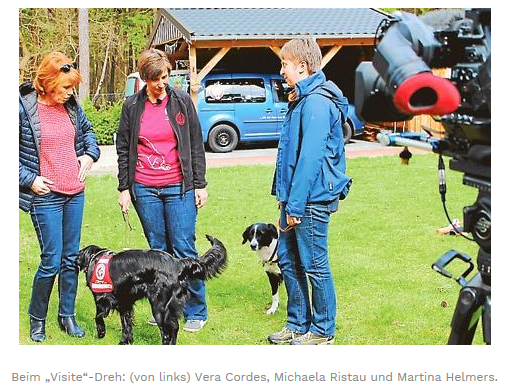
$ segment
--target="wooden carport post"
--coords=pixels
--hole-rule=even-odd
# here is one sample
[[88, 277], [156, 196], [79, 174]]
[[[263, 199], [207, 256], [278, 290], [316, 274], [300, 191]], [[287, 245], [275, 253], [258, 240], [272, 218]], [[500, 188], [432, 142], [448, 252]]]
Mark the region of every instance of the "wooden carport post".
[[198, 80], [196, 60], [196, 48], [193, 44], [189, 44], [189, 59], [190, 81], [190, 92], [191, 98], [197, 110], [197, 93], [200, 87], [200, 84]]
[[191, 85], [190, 90], [190, 94], [196, 108], [197, 110], [197, 93], [200, 87], [200, 82], [214, 67], [223, 57], [230, 49], [230, 47], [222, 47], [205, 66], [198, 74], [196, 71], [197, 68], [196, 63], [196, 47], [190, 44], [189, 49], [190, 73]]

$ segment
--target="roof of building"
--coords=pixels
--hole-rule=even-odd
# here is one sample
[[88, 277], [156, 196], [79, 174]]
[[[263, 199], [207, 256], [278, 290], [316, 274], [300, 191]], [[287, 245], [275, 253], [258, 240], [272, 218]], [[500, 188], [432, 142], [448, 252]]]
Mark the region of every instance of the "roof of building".
[[370, 8], [236, 8], [213, 8], [209, 9], [179, 8], [162, 8], [161, 13], [162, 17], [150, 44], [156, 45], [183, 37], [188, 41], [271, 39], [289, 39], [303, 36], [321, 39], [352, 38], [365, 38], [374, 37], [378, 24], [388, 16], [381, 11]]

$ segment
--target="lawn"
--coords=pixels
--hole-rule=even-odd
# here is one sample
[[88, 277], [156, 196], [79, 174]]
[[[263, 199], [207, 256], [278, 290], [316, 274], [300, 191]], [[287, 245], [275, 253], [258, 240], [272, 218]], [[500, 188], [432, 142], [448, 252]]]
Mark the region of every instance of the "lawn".
[[[332, 217], [329, 240], [331, 263], [338, 300], [336, 344], [442, 344], [447, 341], [450, 320], [456, 303], [459, 287], [455, 282], [440, 276], [431, 269], [432, 262], [449, 249], [456, 249], [476, 257], [477, 246], [460, 237], [436, 235], [435, 229], [447, 225], [438, 193], [436, 173], [437, 157], [433, 155], [415, 155], [409, 166], [402, 166], [397, 157], [360, 158], [348, 160], [348, 173], [355, 179], [350, 194], [340, 205], [339, 211]], [[276, 200], [269, 195], [273, 166], [241, 166], [208, 169], [209, 203], [199, 212], [197, 226], [197, 248], [201, 253], [210, 246], [203, 236], [207, 233], [222, 239], [228, 249], [229, 263], [227, 270], [218, 278], [206, 283], [210, 318], [204, 330], [195, 334], [179, 331], [178, 344], [267, 344], [266, 335], [283, 327], [286, 315], [286, 292], [282, 287], [279, 313], [268, 317], [264, 312], [270, 300], [268, 280], [254, 253], [242, 244], [242, 232], [249, 224], [260, 221], [276, 223], [278, 215]], [[116, 177], [107, 175], [88, 178], [81, 246], [94, 244], [116, 250], [126, 247], [146, 248], [147, 244], [135, 213], [131, 213], [132, 233], [126, 230], [117, 202]], [[94, 321], [94, 301], [81, 272], [77, 301], [77, 319], [87, 332], [86, 337], [80, 340], [69, 338], [59, 330], [57, 323], [57, 288], [53, 290], [47, 325], [47, 344], [117, 344], [120, 337], [120, 320], [116, 312], [107, 319], [107, 336], [101, 340], [97, 339]], [[30, 344], [27, 310], [33, 276], [39, 262], [39, 248], [29, 215], [20, 212], [19, 269], [20, 282], [19, 297], [19, 343]], [[475, 201], [477, 191], [461, 184], [461, 174], [447, 170], [448, 180], [447, 204], [452, 217], [462, 218], [462, 207]], [[136, 344], [159, 344], [160, 340], [158, 329], [146, 323], [150, 315], [149, 303], [142, 301], [136, 304], [134, 336]], [[459, 266], [453, 270], [458, 274], [463, 268]], [[478, 332], [475, 342], [482, 343]]]

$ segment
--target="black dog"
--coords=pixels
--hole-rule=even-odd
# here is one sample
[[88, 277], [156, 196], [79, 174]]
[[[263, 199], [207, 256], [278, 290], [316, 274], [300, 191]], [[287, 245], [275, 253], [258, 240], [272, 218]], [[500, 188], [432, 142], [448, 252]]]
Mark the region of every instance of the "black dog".
[[283, 280], [282, 274], [277, 262], [278, 232], [274, 224], [256, 223], [247, 227], [242, 235], [243, 239], [242, 244], [250, 241], [250, 248], [257, 253], [268, 277], [270, 282], [272, 295], [272, 303], [265, 313], [269, 315], [274, 313], [278, 310], [279, 302], [279, 298], [278, 289]]
[[226, 250], [222, 243], [217, 239], [207, 235], [207, 239], [211, 242], [212, 246], [204, 255], [195, 260], [187, 258], [181, 259], [174, 258], [168, 253], [156, 250], [130, 250], [117, 253], [113, 253], [109, 266], [109, 272], [113, 285], [111, 292], [97, 293], [92, 290], [92, 279], [96, 260], [109, 251], [92, 245], [81, 250], [78, 259], [78, 267], [85, 272], [88, 286], [92, 291], [96, 306], [96, 322], [98, 337], [103, 338], [106, 332], [104, 320], [112, 310], [118, 311], [120, 315], [123, 335], [119, 344], [133, 344], [133, 304], [140, 299], [147, 298], [151, 305], [153, 315], [161, 332], [162, 344], [176, 344], [179, 325], [178, 320], [181, 316], [188, 296], [187, 284], [189, 280], [198, 279], [207, 280], [220, 274], [226, 266], [227, 260]]

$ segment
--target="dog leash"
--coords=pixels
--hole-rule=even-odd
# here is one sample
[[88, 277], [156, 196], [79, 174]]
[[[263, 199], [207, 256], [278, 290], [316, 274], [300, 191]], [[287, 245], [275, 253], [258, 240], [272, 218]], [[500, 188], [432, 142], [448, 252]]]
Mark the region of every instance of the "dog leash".
[[286, 228], [282, 228], [280, 218], [278, 221], [278, 227], [279, 231], [284, 233], [289, 231], [295, 227], [294, 225], [287, 225], [287, 227]]
[[129, 218], [129, 211], [125, 212], [122, 212], [123, 219], [126, 225], [125, 232], [124, 242], [125, 246], [122, 250], [127, 250], [131, 248], [130, 234], [134, 229], [131, 224]]

